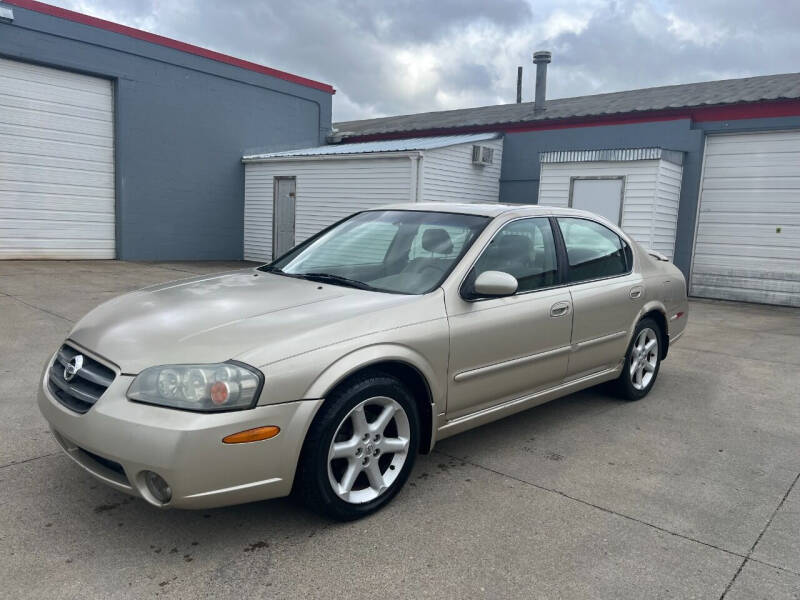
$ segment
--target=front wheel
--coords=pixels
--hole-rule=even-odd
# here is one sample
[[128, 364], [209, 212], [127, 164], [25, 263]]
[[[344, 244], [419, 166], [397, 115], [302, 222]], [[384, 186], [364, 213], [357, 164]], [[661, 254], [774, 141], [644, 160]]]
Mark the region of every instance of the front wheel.
[[645, 318], [638, 323], [628, 350], [622, 372], [616, 382], [616, 387], [620, 396], [631, 401], [640, 399], [647, 395], [655, 383], [660, 367], [661, 329], [653, 319]]
[[356, 378], [335, 391], [321, 408], [309, 430], [298, 467], [297, 481], [300, 494], [310, 507], [338, 520], [352, 520], [373, 513], [389, 502], [398, 492], [408, 478], [417, 454], [419, 439], [419, 419], [416, 404], [406, 388], [396, 378], [380, 373], [373, 373]]

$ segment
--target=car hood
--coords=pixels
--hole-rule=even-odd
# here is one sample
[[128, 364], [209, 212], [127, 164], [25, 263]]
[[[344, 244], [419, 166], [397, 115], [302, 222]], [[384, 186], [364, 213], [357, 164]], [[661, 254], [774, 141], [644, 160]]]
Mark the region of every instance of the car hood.
[[78, 322], [68, 338], [118, 365], [123, 373], [135, 374], [147, 367], [162, 364], [213, 363], [243, 357], [257, 349], [262, 364], [344, 340], [342, 331], [330, 332], [330, 325], [354, 321], [344, 337], [350, 337], [391, 327], [390, 319], [371, 316], [413, 301], [418, 297], [367, 291], [249, 270], [172, 282], [129, 293], [98, 306]]

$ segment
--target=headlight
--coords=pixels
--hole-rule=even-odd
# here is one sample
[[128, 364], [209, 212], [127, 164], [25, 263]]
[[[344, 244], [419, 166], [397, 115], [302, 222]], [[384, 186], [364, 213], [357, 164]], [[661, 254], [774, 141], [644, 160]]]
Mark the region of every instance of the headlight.
[[263, 375], [256, 369], [232, 361], [227, 363], [198, 365], [164, 365], [146, 369], [136, 376], [128, 390], [127, 396], [130, 400], [169, 407], [195, 411], [210, 412], [246, 409], [255, 406], [263, 381]]

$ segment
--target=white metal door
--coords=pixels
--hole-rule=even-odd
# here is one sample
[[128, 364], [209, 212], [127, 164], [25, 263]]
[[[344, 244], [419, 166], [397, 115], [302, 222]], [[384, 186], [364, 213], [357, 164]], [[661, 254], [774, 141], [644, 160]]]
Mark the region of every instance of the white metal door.
[[693, 261], [690, 293], [697, 296], [774, 304], [800, 306], [800, 131], [788, 131], [708, 136], [706, 144]]
[[274, 177], [274, 251], [273, 256], [277, 258], [290, 250], [295, 244], [296, 212], [296, 177]]
[[604, 217], [615, 224], [620, 225], [622, 214], [622, 202], [624, 190], [624, 177], [572, 177], [571, 182], [570, 206], [577, 209], [585, 210]]
[[0, 259], [19, 258], [77, 259], [82, 258], [115, 258], [114, 166], [112, 82], [107, 80], [0, 58]]

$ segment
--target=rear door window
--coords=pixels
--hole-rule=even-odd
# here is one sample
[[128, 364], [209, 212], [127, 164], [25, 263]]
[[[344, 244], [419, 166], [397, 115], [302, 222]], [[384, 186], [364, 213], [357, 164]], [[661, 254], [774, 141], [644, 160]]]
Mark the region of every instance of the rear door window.
[[622, 275], [630, 271], [630, 266], [624, 241], [615, 233], [606, 227], [594, 221], [578, 218], [565, 218], [557, 219], [565, 243], [568, 260], [568, 281], [573, 283]]

